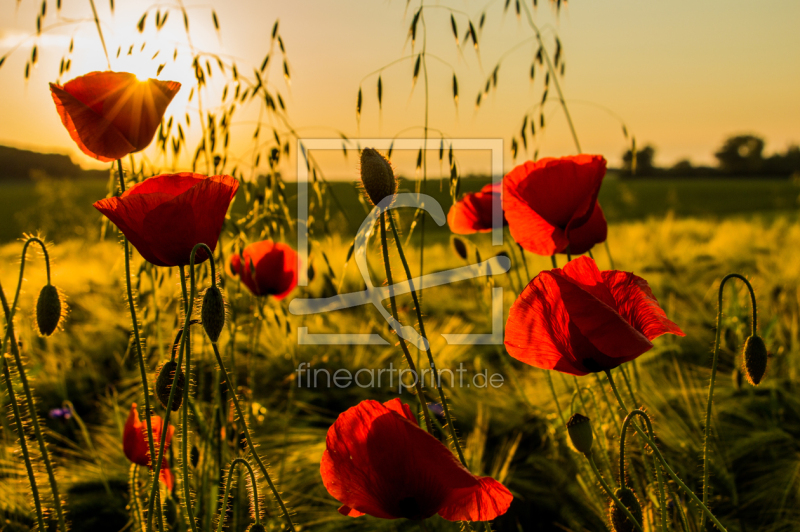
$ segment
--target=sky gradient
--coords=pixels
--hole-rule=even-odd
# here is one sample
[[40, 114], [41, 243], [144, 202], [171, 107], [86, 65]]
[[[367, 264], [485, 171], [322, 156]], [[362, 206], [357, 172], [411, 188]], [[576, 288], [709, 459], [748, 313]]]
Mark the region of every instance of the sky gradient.
[[[270, 45], [270, 30], [277, 17], [290, 66], [291, 85], [282, 80], [280, 61], [272, 60], [269, 83], [284, 96], [292, 123], [303, 137], [338, 137], [338, 130], [352, 137], [420, 136], [424, 117], [424, 78], [412, 86], [413, 56], [382, 70], [383, 106], [379, 113], [376, 91], [377, 76], [369, 74], [397, 60], [418, 53], [427, 34], [430, 126], [450, 137], [503, 138], [507, 146], [504, 167], [511, 169], [510, 138], [519, 132], [524, 113], [539, 103], [545, 71], [538, 69], [533, 85], [528, 76], [536, 46], [524, 16], [518, 20], [512, 6], [504, 15], [502, 2], [436, 2], [424, 11], [424, 26], [412, 51], [407, 29], [418, 2], [390, 1], [295, 1], [185, 2], [190, 15], [192, 45], [236, 62], [240, 72], [249, 73], [261, 62]], [[706, 1], [638, 2], [632, 0], [570, 1], [557, 17], [544, 0], [532, 14], [552, 54], [555, 31], [563, 42], [566, 76], [560, 80], [584, 152], [602, 154], [615, 166], [628, 145], [621, 132], [620, 118], [641, 145], [652, 143], [657, 149], [656, 164], [670, 165], [686, 157], [696, 164], [714, 164], [713, 152], [731, 134], [754, 133], [767, 139], [766, 152], [783, 151], [791, 143], [800, 143], [800, 32], [800, 2], [789, 0], [765, 3], [721, 0]], [[41, 2], [0, 0], [0, 57], [20, 42], [24, 42], [0, 67], [0, 144], [68, 154], [85, 167], [103, 167], [77, 151], [56, 115], [46, 84], [57, 79], [59, 62], [72, 37], [76, 38], [71, 71], [62, 81], [107, 66], [87, 2], [64, 0], [60, 14], [50, 0], [43, 27], [58, 26], [35, 38], [35, 21]], [[135, 26], [148, 2], [118, 2], [113, 16], [106, 1], [96, 3], [114, 68], [154, 77], [159, 64], [177, 48], [180, 60], [165, 67], [159, 78], [190, 81], [189, 54], [180, 13], [174, 11], [159, 34], [153, 28], [156, 6], [150, 10], [145, 32], [140, 35]], [[576, 150], [559, 105], [553, 100], [545, 105], [546, 130], [530, 146], [526, 157], [571, 155]], [[258, 117], [258, 107], [250, 104], [237, 112], [231, 151], [243, 161], [253, 160], [252, 132]], [[485, 10], [487, 23], [479, 33], [479, 52], [469, 46], [457, 47], [451, 33], [448, 7], [453, 9], [463, 35], [467, 15], [477, 22]], [[333, 177], [350, 173], [356, 159], [331, 155], [319, 158]], [[501, 57], [498, 85], [475, 109], [475, 98]], [[461, 172], [482, 171], [486, 156], [464, 157]], [[27, 83], [22, 76], [35, 41], [40, 58]], [[183, 117], [189, 93], [182, 90], [168, 112]], [[359, 86], [364, 89], [362, 120], [356, 121], [355, 104]], [[452, 73], [459, 77], [459, 105], [452, 104]], [[211, 9], [216, 11], [222, 30], [217, 34], [212, 26]], [[214, 102], [219, 86], [204, 98]], [[123, 48], [120, 60], [114, 58], [118, 46]], [[125, 56], [131, 43], [135, 54]]]

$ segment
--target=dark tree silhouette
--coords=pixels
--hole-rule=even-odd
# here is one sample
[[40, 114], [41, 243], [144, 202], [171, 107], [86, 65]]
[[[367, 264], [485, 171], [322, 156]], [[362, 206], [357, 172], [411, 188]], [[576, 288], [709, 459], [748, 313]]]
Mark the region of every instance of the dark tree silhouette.
[[623, 156], [623, 171], [631, 175], [652, 175], [655, 169], [653, 162], [656, 150], [654, 146], [649, 144], [644, 146], [641, 150], [636, 150], [636, 160], [634, 165], [632, 149], [627, 150]]
[[764, 164], [763, 151], [765, 143], [762, 138], [752, 135], [738, 135], [727, 139], [723, 145], [715, 155], [719, 162], [719, 166], [722, 171], [733, 173], [751, 173], [760, 171]]

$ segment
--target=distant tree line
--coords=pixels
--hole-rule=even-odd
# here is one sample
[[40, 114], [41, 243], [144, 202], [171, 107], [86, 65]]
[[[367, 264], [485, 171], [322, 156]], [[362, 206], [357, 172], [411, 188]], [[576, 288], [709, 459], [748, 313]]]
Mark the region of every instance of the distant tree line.
[[57, 179], [68, 178], [102, 178], [107, 179], [109, 174], [107, 170], [85, 170], [75, 163], [66, 155], [40, 153], [8, 147], [0, 146], [0, 182], [12, 180], [28, 180], [44, 176]]
[[636, 150], [634, 159], [633, 151], [629, 149], [623, 155], [622, 175], [631, 176], [660, 176], [693, 177], [701, 176], [784, 177], [800, 176], [800, 146], [792, 145], [784, 152], [765, 157], [763, 152], [765, 144], [763, 138], [753, 135], [736, 135], [728, 138], [714, 154], [718, 162], [717, 167], [705, 166], [695, 166], [686, 158], [667, 168], [654, 166], [656, 148], [650, 144]]

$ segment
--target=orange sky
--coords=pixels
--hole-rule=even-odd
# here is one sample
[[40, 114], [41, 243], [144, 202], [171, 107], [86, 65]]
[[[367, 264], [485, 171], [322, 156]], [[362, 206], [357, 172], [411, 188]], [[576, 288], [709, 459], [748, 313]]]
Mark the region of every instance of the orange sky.
[[[571, 1], [558, 18], [543, 0], [533, 16], [552, 52], [554, 30], [563, 41], [567, 75], [561, 80], [584, 152], [601, 153], [615, 166], [626, 147], [617, 116], [623, 119], [640, 144], [654, 143], [659, 165], [689, 157], [695, 163], [714, 164], [713, 152], [730, 134], [752, 132], [767, 138], [767, 152], [785, 149], [790, 142], [800, 142], [800, 33], [800, 2], [790, 0], [765, 3], [718, 0], [706, 1], [637, 2], [633, 0]], [[406, 33], [418, 0], [412, 1], [406, 13], [406, 1], [238, 1], [186, 4], [191, 18], [191, 35], [194, 46], [235, 60], [241, 72], [248, 73], [261, 62], [269, 46], [271, 24], [278, 17], [293, 77], [289, 87], [281, 77], [279, 61], [273, 61], [270, 79], [286, 100], [290, 117], [304, 137], [336, 137], [339, 130], [353, 137], [388, 137], [424, 122], [424, 86], [421, 79], [412, 90], [413, 59], [402, 61], [383, 71], [384, 109], [378, 112], [375, 77], [364, 76], [412, 52]], [[508, 146], [521, 125], [523, 113], [540, 100], [544, 73], [539, 69], [533, 86], [527, 78], [534, 49], [527, 22], [514, 16], [514, 5], [503, 15], [503, 0], [480, 2], [458, 0], [436, 4], [425, 10], [430, 70], [430, 126], [454, 138], [503, 138], [506, 142], [505, 168], [513, 166]], [[75, 39], [72, 70], [64, 79], [107, 67], [87, 2], [66, 1], [59, 15], [54, 0], [49, 0], [44, 27], [72, 21], [34, 38], [39, 1], [0, 1], [0, 56], [21, 41], [25, 43], [0, 67], [0, 144], [69, 153], [84, 167], [98, 164], [77, 151], [57, 118], [46, 85], [57, 78], [59, 62], [73, 35]], [[176, 65], [168, 64], [159, 78], [188, 81], [186, 41], [180, 14], [174, 11], [160, 34], [153, 31], [154, 7], [142, 36], [135, 25], [148, 3], [118, 2], [113, 17], [106, 0], [97, 3], [114, 68], [153, 77], [159, 64], [177, 48], [181, 54]], [[548, 128], [536, 138], [540, 156], [558, 156], [576, 152], [562, 113], [555, 102], [544, 107]], [[470, 45], [459, 50], [452, 39], [448, 11], [440, 6], [454, 7], [462, 34], [468, 14], [476, 22], [485, 8], [487, 16], [477, 55]], [[232, 152], [243, 161], [252, 161], [252, 131], [259, 112], [254, 104], [240, 111], [233, 127]], [[499, 70], [498, 85], [476, 111], [475, 98], [500, 57], [517, 45], [521, 45], [506, 56]], [[356, 161], [331, 154], [322, 159], [330, 175], [351, 175]], [[462, 172], [484, 172], [486, 156], [462, 157]], [[33, 43], [38, 42], [40, 59], [27, 83], [22, 76]], [[182, 90], [168, 112], [183, 116], [188, 92]], [[356, 94], [363, 79], [364, 107], [360, 125], [355, 116]], [[457, 109], [451, 101], [452, 72], [457, 73], [461, 97]], [[222, 27], [219, 37], [212, 26], [211, 7], [215, 9]], [[145, 50], [128, 58], [124, 55], [131, 43], [137, 51], [145, 40]], [[118, 46], [123, 46], [122, 61], [113, 58]], [[420, 34], [413, 52], [418, 53], [423, 39]], [[418, 136], [419, 128], [403, 134]]]

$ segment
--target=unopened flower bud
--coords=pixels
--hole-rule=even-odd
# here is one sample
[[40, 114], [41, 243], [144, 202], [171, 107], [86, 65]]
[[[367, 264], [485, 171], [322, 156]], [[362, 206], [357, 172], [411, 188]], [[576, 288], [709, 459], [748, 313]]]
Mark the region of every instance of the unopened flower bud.
[[745, 343], [743, 355], [743, 367], [745, 375], [750, 383], [756, 387], [761, 382], [766, 370], [768, 359], [768, 354], [763, 339], [756, 335], [748, 337]]
[[224, 326], [225, 318], [225, 312], [224, 301], [221, 292], [217, 286], [213, 284], [206, 292], [203, 299], [201, 314], [201, 318], [202, 324], [208, 336], [212, 342], [217, 342]]
[[193, 445], [190, 452], [190, 462], [192, 466], [192, 468], [196, 469], [199, 462], [200, 454], [198, 447], [195, 445]]
[[47, 284], [40, 292], [37, 302], [36, 317], [36, 322], [39, 333], [43, 336], [50, 336], [57, 328], [62, 317], [62, 304], [60, 295], [58, 289], [51, 284]]
[[463, 260], [467, 260], [468, 254], [467, 247], [465, 243], [462, 239], [458, 237], [454, 237], [452, 241], [453, 247], [456, 252]]
[[571, 416], [567, 423], [567, 428], [569, 436], [574, 447], [581, 453], [586, 454], [591, 452], [593, 440], [593, 435], [591, 425], [589, 418], [577, 413]]
[[164, 408], [167, 408], [168, 403], [176, 369], [178, 373], [176, 384], [176, 389], [171, 408], [172, 411], [177, 411], [181, 406], [185, 380], [184, 374], [175, 361], [168, 361], [159, 370], [155, 385], [156, 395]]
[[361, 180], [365, 191], [372, 204], [376, 205], [387, 196], [394, 196], [397, 190], [397, 181], [390, 163], [388, 159], [372, 148], [364, 148], [361, 153]]
[[[612, 500], [609, 507], [609, 516], [610, 522], [613, 532], [633, 532], [637, 527], [630, 520], [622, 509]], [[641, 524], [642, 520], [642, 510], [639, 502], [634, 492], [626, 487], [622, 487], [615, 490], [616, 497], [625, 505], [637, 522]]]
[[253, 523], [247, 530], [246, 532], [266, 532], [265, 528], [262, 524], [258, 523]]

